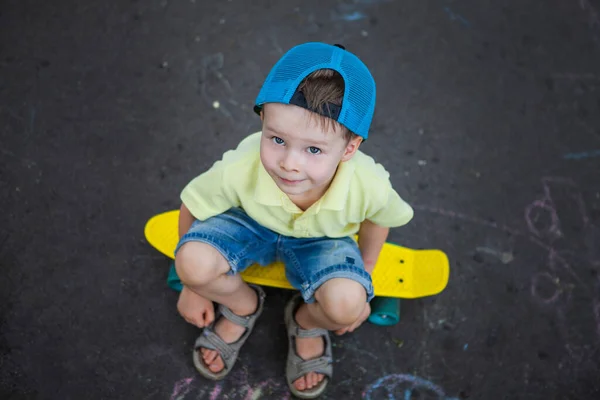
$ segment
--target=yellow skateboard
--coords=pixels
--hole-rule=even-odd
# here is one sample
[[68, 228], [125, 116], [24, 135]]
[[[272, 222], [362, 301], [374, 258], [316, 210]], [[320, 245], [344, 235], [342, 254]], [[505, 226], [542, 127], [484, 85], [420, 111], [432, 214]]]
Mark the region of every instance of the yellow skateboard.
[[[375, 296], [382, 297], [405, 298], [415, 298], [434, 295], [439, 293], [446, 287], [449, 276], [449, 262], [445, 253], [439, 250], [414, 250], [390, 243], [385, 243], [372, 275]], [[174, 258], [174, 251], [178, 242], [178, 227], [179, 209], [159, 214], [151, 218], [145, 226], [145, 236], [148, 242], [159, 251], [170, 258]], [[280, 261], [269, 266], [254, 265], [244, 271], [241, 275], [245, 282], [280, 288], [293, 289], [285, 275], [284, 266]]]

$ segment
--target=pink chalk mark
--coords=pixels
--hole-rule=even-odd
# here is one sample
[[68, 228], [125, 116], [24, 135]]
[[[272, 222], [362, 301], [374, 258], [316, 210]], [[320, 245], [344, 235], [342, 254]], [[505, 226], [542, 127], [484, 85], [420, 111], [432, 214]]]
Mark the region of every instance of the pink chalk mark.
[[560, 221], [558, 216], [558, 212], [555, 207], [551, 191], [551, 186], [556, 185], [570, 188], [569, 194], [576, 204], [579, 211], [580, 217], [584, 227], [588, 226], [590, 221], [582, 195], [580, 190], [576, 183], [571, 179], [554, 177], [546, 177], [541, 180], [544, 193], [544, 198], [535, 201], [526, 208], [525, 213], [525, 218], [530, 231], [532, 233], [539, 237], [541, 235], [539, 231], [535, 226], [531, 214], [534, 209], [540, 208], [550, 213], [552, 224], [548, 229], [548, 233], [556, 235], [561, 235], [560, 226]]
[[188, 393], [190, 389], [189, 387], [192, 381], [193, 381], [193, 377], [188, 377], [190, 378], [185, 378], [175, 383], [173, 391], [171, 395], [170, 400], [175, 400], [180, 399]]
[[245, 397], [244, 400], [255, 400], [261, 395], [263, 388], [264, 388], [268, 385], [272, 385], [276, 387], [279, 386], [277, 383], [270, 379], [265, 381], [264, 381], [257, 384], [254, 388], [250, 387], [248, 389]]
[[580, 284], [585, 285], [585, 283], [575, 272], [571, 266], [566, 260], [556, 249], [542, 242], [537, 238], [533, 236], [529, 236], [530, 241], [531, 241], [547, 251], [548, 251], [548, 266], [551, 271], [557, 272], [559, 268], [566, 272], [574, 279]]
[[[516, 235], [525, 236], [532, 242], [548, 252], [548, 272], [542, 272], [533, 276], [531, 282], [531, 296], [541, 303], [547, 305], [556, 303], [556, 309], [558, 320], [558, 329], [561, 335], [567, 341], [569, 337], [566, 316], [567, 308], [571, 298], [571, 291], [562, 289], [560, 285], [566, 282], [556, 282], [558, 272], [565, 272], [581, 285], [580, 289], [587, 287], [589, 283], [582, 280], [560, 252], [550, 244], [544, 242], [532, 219], [532, 211], [538, 207], [550, 213], [551, 225], [546, 232], [561, 235], [559, 213], [554, 206], [551, 190], [551, 185], [565, 186], [573, 189], [568, 192], [571, 199], [575, 201], [584, 228], [594, 228], [588, 215], [583, 197], [577, 185], [572, 179], [551, 177], [544, 177], [542, 181], [544, 195], [542, 199], [532, 202], [525, 210], [525, 221], [528, 226], [530, 234], [483, 219], [448, 210], [433, 207], [418, 205], [412, 206], [418, 210], [425, 211], [501, 230]], [[600, 293], [600, 278], [599, 276], [597, 290], [593, 296], [592, 311], [594, 316], [598, 340], [600, 344], [600, 299], [596, 293]], [[554, 293], [550, 296], [543, 297], [537, 292], [543, 280], [547, 280], [556, 286]], [[573, 346], [567, 343], [566, 348], [572, 357], [575, 353]], [[590, 260], [592, 265], [600, 265], [600, 260]], [[581, 0], [582, 8], [584, 3], [590, 8], [588, 0]], [[596, 12], [592, 8], [592, 12], [598, 21]], [[367, 392], [362, 392], [364, 398]], [[600, 28], [600, 21], [596, 24]]]
[[554, 303], [560, 296], [561, 292], [557, 287], [552, 296], [548, 297], [544, 297], [538, 294], [537, 288], [539, 284], [541, 279], [546, 279], [556, 286], [555, 280], [548, 272], [544, 272], [535, 275], [532, 279], [531, 286], [531, 295], [543, 303], [547, 305]]
[[542, 235], [539, 230], [535, 227], [535, 223], [532, 218], [532, 212], [536, 209], [541, 209], [549, 212], [551, 220], [551, 226], [547, 229], [547, 233], [551, 234], [554, 236], [560, 236], [559, 220], [556, 211], [552, 205], [551, 200], [544, 199], [542, 200], [536, 200], [525, 209], [525, 219], [529, 229], [531, 233], [535, 234], [536, 236], [541, 237]]
[[247, 391], [246, 396], [244, 400], [252, 400], [254, 393], [254, 391], [250, 386]]
[[578, 186], [571, 178], [546, 177], [542, 179], [542, 184], [544, 188], [545, 199], [549, 200], [552, 205], [554, 203], [552, 198], [550, 185], [555, 184], [572, 187], [573, 191], [570, 194], [577, 204], [579, 211], [581, 219], [586, 227], [589, 223], [589, 217], [587, 213], [586, 207], [580, 190]]
[[217, 400], [222, 388], [220, 383], [215, 386], [210, 395], [210, 400]]
[[[568, 272], [571, 276], [579, 282], [583, 282], [575, 273], [567, 261], [551, 246], [542, 241], [534, 235], [529, 235], [516, 229], [501, 225], [475, 217], [452, 211], [439, 208], [419, 205], [414, 205], [413, 208], [418, 210], [425, 211], [441, 215], [474, 223], [479, 225], [483, 225], [510, 233], [516, 236], [526, 236], [530, 241], [549, 252], [549, 266], [552, 271], [556, 271], [555, 265], [558, 265]], [[562, 178], [545, 178], [546, 180], [551, 181], [562, 182]], [[571, 184], [571, 180], [566, 180], [567, 183]], [[557, 225], [559, 222], [557, 219], [556, 221]]]

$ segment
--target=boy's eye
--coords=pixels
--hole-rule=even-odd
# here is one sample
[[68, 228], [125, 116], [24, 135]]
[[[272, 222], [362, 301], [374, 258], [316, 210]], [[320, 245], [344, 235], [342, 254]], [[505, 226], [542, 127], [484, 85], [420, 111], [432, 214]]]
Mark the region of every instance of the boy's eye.
[[275, 137], [272, 138], [273, 142], [279, 145], [283, 144], [284, 142], [284, 140], [280, 138], [275, 136]]
[[308, 149], [311, 154], [318, 154], [322, 151], [319, 148], [311, 146], [312, 147], [308, 147], [310, 148]]

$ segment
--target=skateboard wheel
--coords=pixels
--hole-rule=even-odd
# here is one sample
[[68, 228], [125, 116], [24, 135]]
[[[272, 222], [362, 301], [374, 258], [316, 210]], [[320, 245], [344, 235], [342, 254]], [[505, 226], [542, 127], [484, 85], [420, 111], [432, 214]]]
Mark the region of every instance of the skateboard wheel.
[[176, 272], [174, 262], [175, 261], [171, 261], [167, 279], [167, 282], [168, 286], [175, 290], [179, 292], [181, 292], [183, 288], [183, 286]]
[[400, 299], [388, 297], [374, 297], [370, 303], [371, 307], [371, 313], [367, 320], [375, 325], [386, 326], [391, 326], [397, 324], [400, 319]]

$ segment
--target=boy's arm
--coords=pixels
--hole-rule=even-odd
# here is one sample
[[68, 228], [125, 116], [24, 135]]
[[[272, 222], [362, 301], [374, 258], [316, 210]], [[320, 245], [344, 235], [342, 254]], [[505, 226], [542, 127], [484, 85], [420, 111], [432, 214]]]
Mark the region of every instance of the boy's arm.
[[178, 229], [179, 237], [180, 238], [188, 232], [191, 226], [195, 219], [187, 207], [182, 203], [180, 210], [179, 219]]
[[366, 219], [361, 225], [358, 234], [358, 245], [362, 255], [366, 271], [371, 275], [373, 271], [382, 248], [389, 234], [389, 228], [380, 226]]

